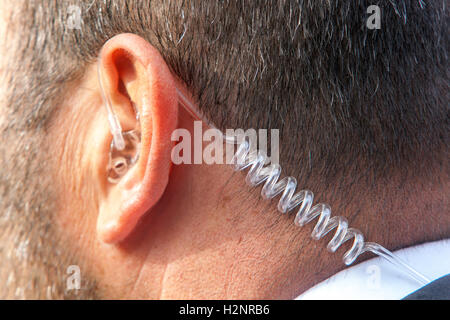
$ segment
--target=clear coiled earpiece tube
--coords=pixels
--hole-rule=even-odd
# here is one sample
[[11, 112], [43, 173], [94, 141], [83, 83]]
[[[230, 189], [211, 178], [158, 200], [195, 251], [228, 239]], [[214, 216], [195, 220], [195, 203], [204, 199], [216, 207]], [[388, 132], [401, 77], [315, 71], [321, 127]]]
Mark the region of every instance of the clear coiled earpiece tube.
[[351, 265], [362, 253], [371, 252], [386, 259], [412, 278], [423, 285], [431, 281], [409, 266], [394, 254], [377, 243], [365, 242], [363, 234], [359, 230], [349, 227], [347, 220], [340, 216], [331, 216], [331, 209], [328, 204], [320, 203], [313, 206], [314, 194], [309, 190], [303, 190], [296, 192], [297, 182], [295, 178], [287, 176], [281, 179], [281, 167], [277, 164], [266, 165], [267, 157], [263, 152], [253, 151], [251, 139], [234, 137], [225, 137], [225, 142], [239, 145], [232, 161], [235, 171], [242, 171], [248, 168], [246, 181], [249, 186], [254, 187], [264, 183], [261, 192], [261, 196], [268, 201], [280, 195], [277, 208], [280, 213], [287, 213], [296, 209], [294, 222], [297, 226], [301, 227], [317, 219], [311, 235], [314, 240], [319, 240], [334, 229], [334, 235], [327, 245], [328, 251], [334, 252], [344, 243], [353, 239], [352, 247], [343, 255], [343, 262], [347, 265]]
[[[353, 239], [353, 243], [350, 249], [343, 255], [343, 262], [347, 265], [351, 265], [362, 253], [371, 252], [385, 259], [396, 266], [406, 274], [423, 285], [431, 281], [412, 268], [391, 252], [377, 243], [365, 242], [363, 234], [359, 230], [349, 227], [347, 220], [340, 216], [331, 216], [331, 209], [329, 205], [320, 203], [313, 206], [314, 193], [306, 189], [296, 192], [297, 182], [295, 178], [287, 176], [281, 179], [281, 167], [277, 164], [266, 165], [268, 158], [264, 153], [255, 151], [249, 139], [236, 136], [227, 136], [222, 134], [225, 143], [237, 145], [237, 150], [232, 160], [235, 171], [242, 171], [249, 168], [246, 178], [247, 184], [254, 187], [264, 183], [260, 194], [264, 199], [269, 200], [281, 195], [277, 207], [278, 211], [285, 214], [296, 209], [294, 222], [297, 226], [302, 227], [317, 218], [317, 222], [312, 232], [312, 238], [318, 241], [334, 229], [334, 235], [327, 245], [327, 249], [331, 252], [335, 252], [342, 244]], [[112, 183], [118, 183], [123, 176], [136, 162], [139, 157], [141, 133], [139, 127], [131, 131], [123, 132], [117, 117], [103, 88], [101, 69], [99, 64], [98, 71], [99, 82], [104, 101], [108, 114], [108, 118], [113, 138], [110, 151], [110, 160], [108, 166], [108, 181]], [[177, 89], [179, 103], [197, 120], [204, 121], [211, 129], [216, 127], [204, 118], [182, 93]], [[139, 124], [139, 114], [134, 104], [137, 120]]]

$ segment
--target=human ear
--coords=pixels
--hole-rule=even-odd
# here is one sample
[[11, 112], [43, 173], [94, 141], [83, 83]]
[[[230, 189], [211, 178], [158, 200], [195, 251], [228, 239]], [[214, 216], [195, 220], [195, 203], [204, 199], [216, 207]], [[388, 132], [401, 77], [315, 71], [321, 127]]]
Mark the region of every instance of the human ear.
[[[109, 40], [103, 47], [100, 55], [99, 66], [103, 84], [105, 96], [109, 97], [112, 106], [124, 131], [139, 128], [140, 138], [139, 155], [135, 164], [127, 170], [117, 183], [106, 182], [103, 194], [100, 200], [97, 224], [97, 234], [102, 241], [108, 243], [115, 243], [124, 240], [136, 227], [139, 221], [158, 201], [162, 196], [169, 180], [172, 147], [171, 134], [176, 129], [177, 123], [178, 102], [175, 81], [166, 63], [158, 51], [149, 43], [141, 37], [131, 34], [120, 34]], [[98, 165], [98, 171], [102, 172], [101, 166], [107, 166], [108, 157], [99, 157]], [[109, 145], [111, 141], [111, 135], [104, 139], [105, 144]], [[135, 110], [132, 106], [136, 107], [139, 116], [136, 120]], [[106, 176], [99, 178], [107, 180]]]

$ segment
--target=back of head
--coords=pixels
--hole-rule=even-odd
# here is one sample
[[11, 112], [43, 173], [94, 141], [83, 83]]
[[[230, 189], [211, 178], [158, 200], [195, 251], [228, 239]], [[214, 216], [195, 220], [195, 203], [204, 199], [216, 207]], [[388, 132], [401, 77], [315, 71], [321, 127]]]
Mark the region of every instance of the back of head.
[[[440, 1], [386, 1], [379, 5], [381, 16], [379, 29], [367, 27], [369, 1], [278, 1], [273, 3], [232, 1], [214, 2], [210, 1], [152, 2], [134, 0], [124, 2], [88, 1], [75, 7], [81, 13], [80, 28], [72, 28], [67, 21], [74, 8], [68, 2], [54, 1], [22, 2], [10, 8], [11, 31], [7, 38], [11, 44], [10, 56], [15, 56], [8, 73], [9, 93], [8, 107], [2, 115], [1, 131], [8, 144], [0, 146], [1, 180], [1, 210], [26, 220], [37, 221], [32, 227], [8, 226], [8, 233], [21, 234], [32, 229], [37, 240], [47, 228], [55, 193], [50, 183], [43, 183], [45, 170], [39, 148], [69, 84], [81, 78], [89, 64], [95, 61], [104, 42], [118, 34], [128, 32], [141, 36], [157, 48], [175, 75], [184, 82], [206, 117], [220, 128], [274, 128], [280, 130], [280, 162], [285, 171], [344, 210], [350, 203], [369, 207], [386, 195], [389, 203], [406, 201], [393, 194], [402, 184], [412, 185], [422, 182], [445, 185], [448, 178], [447, 151], [449, 122], [448, 111], [448, 10]], [[23, 194], [17, 192], [25, 183], [33, 189]], [[438, 235], [448, 234], [448, 227], [443, 226]], [[363, 214], [356, 210], [349, 215]], [[37, 245], [32, 251], [39, 252]]]

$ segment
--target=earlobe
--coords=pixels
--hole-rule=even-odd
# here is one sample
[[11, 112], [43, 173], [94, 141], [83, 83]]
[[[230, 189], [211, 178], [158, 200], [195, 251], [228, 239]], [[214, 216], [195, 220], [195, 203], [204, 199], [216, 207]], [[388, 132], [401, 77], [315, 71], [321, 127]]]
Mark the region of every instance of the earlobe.
[[[121, 34], [109, 40], [102, 49], [100, 61], [107, 94], [111, 97], [111, 101], [121, 123], [126, 122], [123, 126], [124, 130], [133, 128], [129, 115], [130, 105], [135, 104], [139, 113], [138, 123], [141, 135], [139, 151], [139, 157], [133, 167], [128, 170], [116, 184], [107, 184], [104, 197], [100, 200], [97, 227], [97, 232], [100, 239], [107, 243], [115, 243], [124, 240], [134, 229], [140, 220], [161, 198], [169, 180], [171, 161], [171, 151], [173, 144], [170, 137], [177, 125], [178, 103], [174, 79], [167, 65], [157, 50], [141, 37], [131, 34]], [[105, 138], [105, 144], [112, 139], [109, 134], [109, 140]], [[99, 162], [98, 166], [107, 165]]]

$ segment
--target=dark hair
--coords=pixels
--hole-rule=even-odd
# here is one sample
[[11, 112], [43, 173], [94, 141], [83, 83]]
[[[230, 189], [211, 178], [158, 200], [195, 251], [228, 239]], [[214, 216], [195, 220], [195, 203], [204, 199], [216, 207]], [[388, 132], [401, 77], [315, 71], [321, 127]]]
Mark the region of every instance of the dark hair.
[[[369, 15], [366, 10], [374, 1], [357, 0], [345, 1], [323, 1], [311, 0], [264, 2], [254, 1], [100, 1], [72, 2], [48, 0], [16, 3], [10, 21], [17, 26], [9, 37], [16, 60], [10, 63], [15, 76], [10, 78], [10, 97], [2, 138], [14, 141], [22, 134], [24, 138], [13, 145], [12, 159], [2, 157], [0, 188], [3, 198], [1, 207], [16, 203], [18, 212], [23, 211], [18, 200], [20, 188], [28, 184], [39, 190], [39, 183], [30, 183], [40, 178], [39, 165], [34, 159], [42, 159], [35, 147], [45, 137], [45, 130], [56, 110], [69, 82], [82, 76], [86, 66], [94, 61], [105, 41], [117, 34], [128, 32], [138, 34], [157, 47], [174, 73], [187, 84], [205, 115], [220, 128], [280, 128], [280, 161], [290, 175], [298, 176], [312, 190], [326, 190], [349, 195], [371, 187], [390, 176], [399, 174], [412, 179], [430, 175], [428, 168], [438, 165], [445, 158], [449, 124], [448, 109], [448, 9], [439, 1], [375, 1], [381, 11], [381, 28], [372, 30], [365, 25]], [[68, 8], [72, 3], [81, 9], [81, 29], [70, 29], [68, 21], [72, 13]], [[42, 206], [31, 192], [31, 210], [39, 211]], [[21, 175], [12, 176], [3, 169], [22, 168]]]

